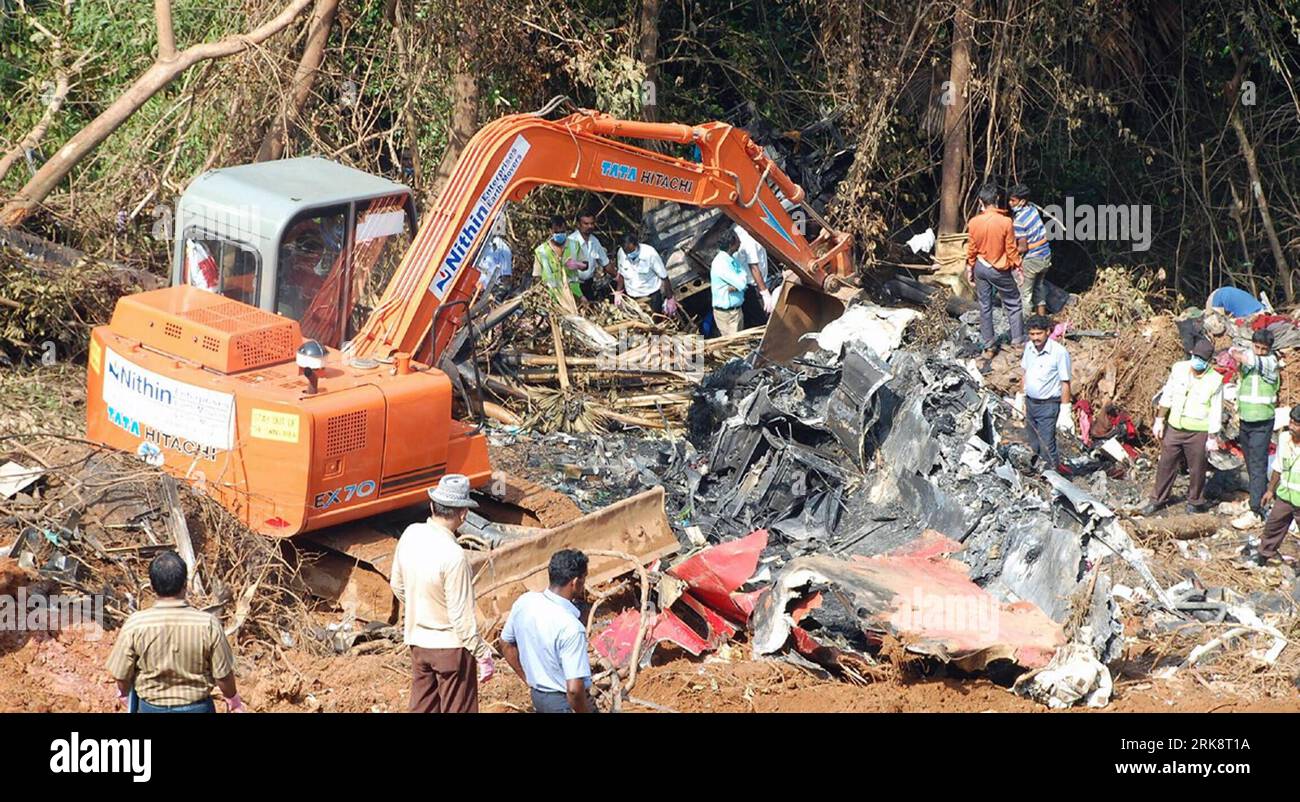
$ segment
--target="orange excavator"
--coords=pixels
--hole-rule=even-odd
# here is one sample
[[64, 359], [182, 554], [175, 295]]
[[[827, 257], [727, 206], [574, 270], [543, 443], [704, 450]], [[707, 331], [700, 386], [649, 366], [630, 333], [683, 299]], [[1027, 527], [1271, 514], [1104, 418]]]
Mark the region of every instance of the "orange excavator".
[[[434, 365], [466, 318], [478, 275], [474, 260], [502, 208], [543, 184], [718, 208], [749, 231], [788, 270], [786, 285], [763, 347], [778, 358], [802, 331], [814, 329], [843, 311], [831, 296], [852, 273], [851, 238], [829, 228], [809, 205], [805, 212], [821, 225], [819, 235], [809, 242], [782, 203], [802, 205], [805, 195], [742, 130], [717, 122], [694, 125], [626, 121], [586, 109], [548, 120], [556, 102], [542, 112], [506, 116], [486, 125], [469, 142], [433, 209], [426, 215], [378, 301], [342, 350], [303, 338], [301, 325], [273, 303], [292, 296], [287, 263], [280, 265], [279, 290], [256, 289], [271, 271], [270, 260], [205, 228], [206, 246], [177, 257], [199, 260], [212, 283], [204, 287], [195, 264], [174, 273], [174, 286], [121, 298], [108, 325], [93, 330], [88, 364], [87, 431], [90, 438], [143, 456], [190, 480], [200, 473], [206, 490], [251, 528], [269, 536], [290, 537], [425, 503], [425, 491], [444, 473], [463, 473], [481, 490], [492, 478], [482, 427], [453, 418], [453, 383]], [[377, 214], [341, 213], [338, 234], [318, 225], [305, 250], [286, 252], [308, 267], [321, 264], [319, 253], [364, 246], [363, 228], [401, 227], [404, 199], [389, 186], [370, 191]], [[649, 140], [699, 148], [700, 162], [657, 153], [626, 140]], [[298, 217], [277, 222], [271, 234], [301, 235]], [[232, 171], [285, 170], [285, 162], [228, 168]], [[314, 283], [328, 288], [342, 283], [317, 269]], [[308, 190], [288, 188], [295, 202]], [[304, 171], [323, 160], [300, 160]], [[270, 183], [293, 184], [292, 174]], [[240, 280], [219, 278], [228, 269]]]

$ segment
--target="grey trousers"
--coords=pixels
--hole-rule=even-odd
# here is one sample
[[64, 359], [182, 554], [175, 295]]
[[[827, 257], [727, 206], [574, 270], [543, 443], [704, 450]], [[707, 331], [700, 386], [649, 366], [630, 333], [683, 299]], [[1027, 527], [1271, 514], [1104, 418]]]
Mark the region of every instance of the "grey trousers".
[[1175, 480], [1185, 464], [1189, 474], [1189, 484], [1187, 503], [1202, 504], [1208, 464], [1206, 447], [1208, 432], [1191, 432], [1167, 426], [1161, 447], [1152, 499], [1157, 504], [1164, 504], [1168, 499]]
[[1023, 315], [1020, 292], [1011, 270], [998, 270], [977, 262], [974, 269], [975, 287], [980, 309], [980, 330], [983, 347], [987, 350], [994, 346], [993, 301], [995, 293], [1000, 296], [1002, 306], [1009, 319], [1012, 345], [1022, 345], [1025, 340]]
[[1031, 444], [1040, 458], [1045, 462], [1045, 469], [1054, 470], [1060, 463], [1057, 441], [1056, 426], [1060, 413], [1061, 400], [1059, 396], [1055, 398], [1042, 400], [1026, 398], [1026, 419], [1031, 437]]
[[574, 712], [568, 701], [567, 694], [562, 692], [543, 691], [530, 687], [530, 696], [536, 713], [570, 713]]
[[1293, 520], [1300, 512], [1299, 508], [1280, 498], [1275, 498], [1264, 527], [1259, 549], [1260, 554], [1269, 558], [1276, 556]]
[[1023, 313], [1027, 317], [1034, 313], [1035, 308], [1041, 304], [1046, 304], [1046, 289], [1045, 282], [1047, 273], [1051, 266], [1050, 254], [1045, 257], [1024, 257], [1022, 267], [1023, 279], [1020, 286], [1022, 301]]

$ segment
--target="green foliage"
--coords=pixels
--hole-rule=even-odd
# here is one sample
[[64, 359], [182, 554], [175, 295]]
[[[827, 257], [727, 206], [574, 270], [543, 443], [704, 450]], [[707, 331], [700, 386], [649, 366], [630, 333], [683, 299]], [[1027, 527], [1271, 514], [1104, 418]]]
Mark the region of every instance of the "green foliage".
[[[665, 0], [659, 6], [657, 63], [643, 63], [638, 50], [641, 0], [464, 0], [455, 4], [404, 0], [348, 0], [342, 4], [311, 97], [292, 127], [287, 155], [320, 154], [429, 190], [449, 139], [456, 74], [467, 69], [477, 81], [479, 119], [535, 109], [557, 94], [629, 118], [643, 114], [644, 81], [653, 77], [658, 119], [692, 122], [726, 118], [747, 103], [781, 129], [796, 129], [839, 110], [846, 144], [857, 147], [857, 160], [831, 211], [835, 223], [858, 234], [861, 253], [871, 253], [910, 229], [935, 223], [944, 109], [935, 102], [950, 67], [953, 4], [887, 0]], [[1257, 88], [1258, 104], [1238, 107], [1257, 149], [1282, 240], [1293, 243], [1300, 225], [1294, 202], [1300, 142], [1297, 137], [1300, 13], [1288, 0], [1088, 0], [1031, 4], [1013, 13], [999, 4], [977, 3], [965, 191], [987, 179], [1030, 182], [1041, 202], [1151, 204], [1157, 237], [1143, 259], [1170, 264], [1187, 291], [1246, 265], [1267, 282], [1276, 272], [1247, 182], [1224, 91], [1238, 71]], [[288, 115], [291, 80], [302, 47], [305, 18], [258, 49], [194, 68], [155, 96], [78, 168], [35, 226], [80, 247], [162, 267], [168, 247], [147, 237], [155, 204], [169, 204], [201, 169], [251, 160], [270, 125]], [[0, 2], [0, 97], [0, 145], [6, 150], [42, 117], [59, 60], [43, 27], [62, 40], [62, 64], [93, 53], [34, 156], [45, 159], [124, 91], [152, 61], [157, 46], [151, 4], [142, 0], [77, 1], [65, 20], [62, 2]], [[243, 31], [284, 7], [281, 0], [174, 0], [178, 48]], [[640, 201], [550, 191], [536, 194], [520, 208], [525, 233], [550, 210], [602, 204], [611, 231], [637, 225]], [[1119, 243], [1089, 245], [1099, 263], [1135, 258]], [[11, 194], [30, 176], [24, 159], [0, 183], [0, 194]], [[1232, 187], [1246, 204], [1240, 228], [1233, 218]]]

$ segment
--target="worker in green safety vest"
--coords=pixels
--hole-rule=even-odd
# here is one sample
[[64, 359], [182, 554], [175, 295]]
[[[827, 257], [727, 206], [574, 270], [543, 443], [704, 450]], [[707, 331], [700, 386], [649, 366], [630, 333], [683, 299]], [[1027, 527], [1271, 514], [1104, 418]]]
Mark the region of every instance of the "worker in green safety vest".
[[576, 313], [576, 301], [584, 300], [578, 272], [581, 243], [566, 234], [567, 222], [562, 215], [553, 215], [550, 221], [551, 235], [535, 248], [532, 275], [534, 281], [539, 280], [546, 286], [552, 299], [567, 313]]
[[1195, 343], [1190, 359], [1175, 363], [1159, 397], [1157, 414], [1152, 427], [1153, 434], [1162, 444], [1152, 499], [1140, 510], [1143, 515], [1152, 515], [1167, 503], [1174, 482], [1185, 462], [1189, 475], [1187, 512], [1204, 512], [1209, 505], [1204, 496], [1208, 463], [1208, 452], [1217, 450], [1222, 421], [1222, 376], [1212, 368], [1214, 348], [1208, 339], [1202, 338]]
[[1237, 385], [1237, 404], [1239, 423], [1238, 443], [1243, 449], [1249, 480], [1250, 509], [1232, 521], [1234, 527], [1242, 530], [1261, 525], [1264, 513], [1262, 499], [1268, 480], [1268, 457], [1275, 421], [1275, 410], [1280, 384], [1280, 369], [1278, 357], [1272, 353], [1274, 337], [1270, 330], [1261, 329], [1253, 333], [1251, 350], [1235, 347], [1228, 350], [1239, 365]]
[[1263, 505], [1273, 504], [1265, 523], [1258, 551], [1254, 553], [1248, 549], [1245, 556], [1248, 561], [1261, 566], [1277, 555], [1280, 546], [1293, 521], [1300, 512], [1300, 404], [1291, 408], [1287, 430], [1280, 434], [1269, 486], [1263, 496]]

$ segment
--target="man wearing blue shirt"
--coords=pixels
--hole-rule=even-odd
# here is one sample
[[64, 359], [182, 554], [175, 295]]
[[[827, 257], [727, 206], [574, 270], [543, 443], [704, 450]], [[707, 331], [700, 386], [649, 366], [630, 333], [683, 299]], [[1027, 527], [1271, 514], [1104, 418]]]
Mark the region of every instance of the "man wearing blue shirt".
[[1217, 310], [1223, 312], [1235, 318], [1245, 318], [1264, 310], [1264, 305], [1248, 292], [1235, 287], [1225, 286], [1214, 291], [1207, 297], [1206, 312]]
[[736, 334], [740, 330], [745, 292], [748, 282], [745, 272], [736, 262], [732, 254], [739, 246], [739, 239], [734, 230], [729, 228], [723, 232], [718, 244], [718, 251], [711, 264], [710, 277], [713, 312], [715, 323], [720, 335], [724, 336]]
[[528, 683], [535, 712], [541, 713], [596, 712], [589, 694], [591, 672], [587, 650], [586, 631], [574, 600], [583, 598], [588, 568], [587, 556], [575, 549], [564, 549], [553, 554], [548, 567], [549, 588], [545, 591], [524, 593], [513, 605], [501, 634], [502, 648], [505, 658], [516, 674]]
[[1044, 316], [1037, 315], [1030, 318], [1027, 324], [1029, 342], [1025, 346], [1021, 364], [1024, 371], [1022, 389], [1025, 396], [1025, 415], [1031, 436], [1031, 442], [1047, 470], [1055, 469], [1064, 476], [1070, 473], [1061, 463], [1056, 438], [1058, 422], [1072, 428], [1071, 405], [1071, 358], [1065, 347], [1049, 338], [1052, 322]]
[[1051, 265], [1051, 251], [1046, 230], [1037, 206], [1029, 200], [1030, 190], [1025, 184], [1019, 184], [1009, 190], [1008, 198], [1013, 217], [1013, 227], [1017, 248], [1022, 257], [1021, 293], [1023, 308], [1023, 315], [1027, 318], [1036, 311], [1039, 316], [1047, 316], [1045, 279]]

